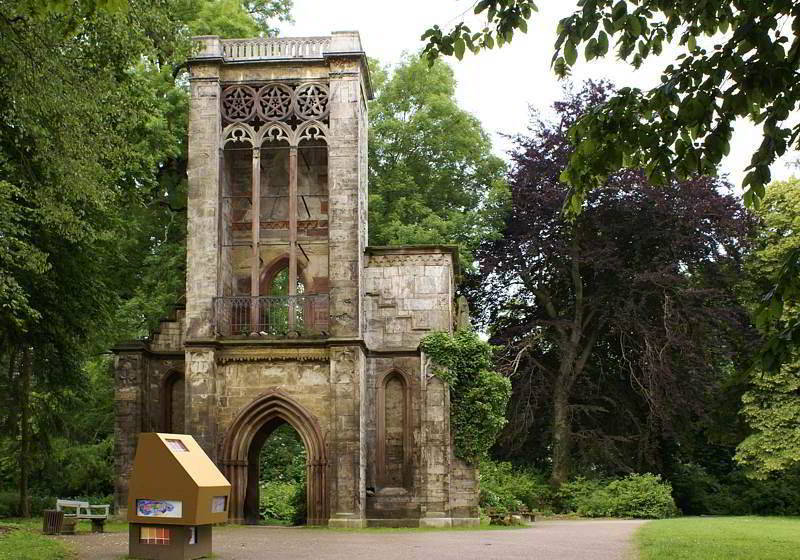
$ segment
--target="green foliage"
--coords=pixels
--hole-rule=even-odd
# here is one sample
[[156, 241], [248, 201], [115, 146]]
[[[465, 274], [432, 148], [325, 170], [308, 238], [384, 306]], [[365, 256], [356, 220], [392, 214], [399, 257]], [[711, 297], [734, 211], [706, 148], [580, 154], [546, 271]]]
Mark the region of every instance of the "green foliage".
[[[20, 500], [19, 493], [15, 491], [6, 491], [0, 491], [0, 518], [18, 517], [20, 510]], [[34, 495], [29, 498], [32, 515], [41, 515], [44, 509], [50, 509], [55, 508], [56, 498]]]
[[306, 517], [306, 451], [300, 435], [286, 422], [274, 430], [266, 440], [260, 454], [260, 512], [262, 519], [303, 524]]
[[795, 357], [793, 353], [800, 343], [800, 284], [797, 280], [800, 276], [800, 179], [794, 178], [787, 181], [772, 183], [767, 187], [762, 204], [755, 212], [763, 221], [755, 242], [755, 249], [749, 256], [747, 262], [750, 284], [750, 298], [758, 303], [755, 314], [757, 326], [767, 336], [776, 335], [779, 340], [793, 344], [776, 344], [773, 340], [769, 341], [771, 350], [765, 353], [761, 366], [765, 370], [775, 372], [777, 364], [791, 362]]
[[[552, 65], [557, 75], [564, 78], [578, 61], [578, 53], [582, 50], [587, 60], [613, 53], [637, 69], [650, 57], [661, 55], [665, 46], [676, 41], [683, 51], [662, 73], [660, 85], [648, 90], [623, 86], [613, 97], [569, 127], [569, 137], [575, 149], [559, 179], [573, 188], [566, 209], [573, 217], [583, 210], [589, 192], [605, 184], [607, 178], [622, 168], [641, 168], [653, 184], [665, 184], [674, 179], [684, 180], [697, 175], [715, 175], [722, 158], [729, 154], [734, 122], [745, 117], [762, 126], [762, 143], [752, 155], [742, 184], [745, 205], [758, 208], [771, 177], [770, 166], [790, 149], [800, 147], [800, 126], [790, 120], [800, 96], [796, 72], [800, 43], [800, 4], [791, 0], [733, 2], [710, 0], [699, 4], [692, 0], [581, 0], [573, 14], [559, 21]], [[515, 30], [525, 31], [535, 8], [531, 0], [490, 0], [478, 2], [474, 10], [487, 18], [485, 30], [473, 34], [461, 21], [448, 33], [434, 26], [421, 37], [428, 41], [425, 51], [431, 63], [440, 55], [461, 54], [454, 46], [460, 41], [477, 51], [512, 39]], [[800, 343], [800, 318], [785, 319], [780, 308], [800, 295], [800, 249], [786, 255], [780, 275], [766, 295], [759, 317], [775, 323], [760, 353], [765, 368], [776, 372]]]
[[459, 330], [453, 335], [443, 332], [432, 333], [423, 338], [420, 347], [434, 365], [434, 374], [448, 384], [450, 392], [450, 405], [451, 427], [457, 456], [473, 464], [477, 463], [494, 443], [500, 431], [506, 423], [505, 414], [511, 391], [511, 384], [509, 380], [492, 369], [492, 347], [471, 330]]
[[[782, 367], [775, 371], [773, 362], [762, 363], [763, 369], [753, 374], [749, 389], [742, 397], [742, 415], [753, 432], [739, 445], [736, 457], [752, 474], [761, 478], [797, 467], [800, 463], [800, 356], [795, 347], [787, 346], [788, 350], [781, 357]], [[763, 205], [756, 211], [763, 223], [755, 242], [756, 246], [747, 259], [748, 283], [745, 289], [755, 302], [765, 292], [757, 317], [760, 329], [767, 334], [778, 332], [782, 339], [792, 340], [792, 332], [800, 323], [800, 285], [797, 291], [779, 289], [780, 295], [771, 294], [776, 278], [787, 280], [787, 263], [800, 258], [800, 179], [771, 184], [766, 191]], [[799, 270], [791, 273], [791, 285], [800, 274]], [[800, 335], [800, 327], [795, 332]]]
[[261, 451], [260, 458], [261, 463], [260, 470], [260, 479], [263, 484], [275, 482], [282, 482], [296, 484], [304, 483], [306, 475], [306, 451], [303, 443], [296, 431], [288, 424], [284, 424], [275, 429], [266, 441]]
[[671, 494], [672, 488], [668, 482], [663, 482], [659, 475], [646, 474], [632, 474], [625, 478], [612, 481], [606, 485], [593, 488], [582, 480], [571, 488], [571, 498], [578, 514], [589, 517], [625, 517], [659, 519], [674, 516], [678, 512]]
[[217, 35], [224, 38], [239, 38], [259, 36], [276, 36], [278, 30], [273, 25], [274, 21], [291, 21], [291, 10], [293, 6], [293, 0], [189, 0], [186, 4], [187, 10], [185, 17], [193, 35]]
[[490, 140], [477, 119], [458, 107], [455, 97], [455, 82], [451, 68], [440, 61], [430, 67], [415, 56], [407, 55], [391, 74], [375, 61], [371, 61], [372, 82], [377, 96], [370, 104], [369, 156], [370, 168], [369, 232], [371, 245], [456, 243], [460, 246], [462, 266], [472, 267], [471, 254], [481, 239], [497, 236], [507, 195], [504, 177], [505, 166], [502, 160], [492, 154]]
[[292, 521], [295, 515], [294, 500], [300, 485], [289, 482], [268, 482], [260, 485], [260, 514], [262, 519], [269, 519], [283, 521]]
[[800, 474], [796, 471], [784, 473], [780, 476], [762, 480], [747, 477], [742, 468], [720, 475], [716, 475], [700, 465], [691, 463], [681, 465], [670, 477], [676, 503], [684, 515], [800, 515]]
[[480, 508], [492, 508], [499, 511], [512, 512], [518, 511], [523, 505], [531, 511], [545, 512], [550, 511], [552, 507], [553, 491], [545, 476], [526, 469], [515, 469], [510, 462], [496, 462], [484, 457], [479, 463], [480, 485]]
[[754, 431], [737, 448], [736, 459], [748, 468], [757, 477], [763, 477], [790, 469], [800, 467], [800, 360], [785, 365], [778, 373], [756, 373], [751, 382], [751, 388], [742, 398], [743, 407], [742, 412], [748, 424]]

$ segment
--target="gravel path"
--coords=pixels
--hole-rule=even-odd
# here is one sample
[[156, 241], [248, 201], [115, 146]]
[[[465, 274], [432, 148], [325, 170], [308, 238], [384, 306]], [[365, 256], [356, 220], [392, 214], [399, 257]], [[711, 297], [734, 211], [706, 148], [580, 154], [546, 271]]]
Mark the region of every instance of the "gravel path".
[[[241, 527], [219, 528], [214, 531], [214, 553], [219, 560], [293, 559], [336, 560], [463, 560], [472, 559], [489, 560], [512, 559], [549, 560], [636, 560], [631, 534], [644, 522], [632, 520], [581, 521], [545, 521], [536, 523], [529, 529], [477, 531], [383, 532], [354, 532], [293, 528], [261, 527]], [[81, 560], [117, 560], [125, 557], [127, 550], [127, 533], [108, 533], [96, 535], [89, 534], [60, 538], [71, 543], [79, 550]]]

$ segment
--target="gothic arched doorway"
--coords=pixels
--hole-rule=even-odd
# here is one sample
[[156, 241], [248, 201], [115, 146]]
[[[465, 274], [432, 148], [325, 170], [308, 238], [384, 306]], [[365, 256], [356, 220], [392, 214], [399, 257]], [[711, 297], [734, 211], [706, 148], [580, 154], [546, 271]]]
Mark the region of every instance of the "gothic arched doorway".
[[323, 438], [318, 423], [312, 414], [278, 389], [272, 389], [259, 397], [239, 413], [226, 432], [221, 455], [221, 462], [226, 475], [232, 486], [230, 512], [231, 521], [252, 523], [258, 521], [258, 456], [263, 443], [273, 430], [285, 422], [291, 425], [301, 438], [306, 449], [307, 463], [306, 469], [308, 525], [326, 525], [329, 518], [327, 488], [327, 462]]

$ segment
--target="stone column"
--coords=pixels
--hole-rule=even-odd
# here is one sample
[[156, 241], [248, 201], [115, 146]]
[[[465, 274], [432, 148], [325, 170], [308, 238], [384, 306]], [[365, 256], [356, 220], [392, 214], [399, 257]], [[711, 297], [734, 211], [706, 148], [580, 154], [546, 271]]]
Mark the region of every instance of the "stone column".
[[213, 335], [213, 298], [217, 295], [218, 273], [220, 255], [218, 229], [219, 216], [220, 150], [221, 123], [220, 112], [220, 65], [222, 60], [221, 47], [217, 37], [201, 37], [194, 40], [200, 52], [189, 61], [191, 92], [188, 143], [188, 214], [187, 247], [186, 324], [186, 340], [209, 337]]
[[118, 515], [124, 517], [127, 510], [128, 487], [136, 449], [138, 435], [142, 429], [142, 412], [143, 382], [146, 365], [146, 359], [141, 343], [115, 348], [114, 370], [115, 376], [115, 447], [114, 451], [115, 461], [115, 504]]
[[364, 237], [366, 230], [361, 223], [362, 211], [366, 198], [366, 168], [362, 164], [362, 151], [366, 149], [365, 124], [366, 115], [363, 82], [362, 52], [358, 32], [339, 32], [332, 35], [330, 48], [325, 54], [330, 66], [329, 163], [329, 242], [330, 330], [333, 337], [357, 337], [361, 335], [360, 302], [362, 260], [366, 241]]
[[366, 501], [365, 497], [366, 453], [365, 420], [364, 412], [366, 383], [366, 358], [360, 346], [344, 346], [331, 348], [331, 383], [333, 423], [329, 437], [330, 513], [329, 527], [366, 527], [365, 515]]

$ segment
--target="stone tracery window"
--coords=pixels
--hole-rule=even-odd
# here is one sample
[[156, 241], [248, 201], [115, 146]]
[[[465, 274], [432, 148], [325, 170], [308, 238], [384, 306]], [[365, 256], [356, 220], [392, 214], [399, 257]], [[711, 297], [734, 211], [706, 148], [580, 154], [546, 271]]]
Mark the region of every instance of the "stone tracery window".
[[[221, 260], [223, 270], [220, 295], [226, 297], [248, 297], [250, 301], [235, 302], [237, 317], [231, 319], [240, 334], [265, 332], [266, 316], [275, 314], [265, 306], [288, 305], [289, 325], [312, 324], [304, 318], [327, 315], [327, 303], [301, 299], [303, 295], [328, 294], [328, 117], [330, 109], [330, 94], [326, 83], [312, 82], [295, 84], [272, 82], [262, 85], [235, 84], [224, 88], [221, 99], [223, 160], [222, 165], [222, 235], [220, 248], [224, 253]], [[264, 267], [279, 254], [287, 254], [287, 295], [275, 296], [260, 281]], [[298, 264], [311, 272], [306, 284], [297, 276]], [[288, 304], [277, 301], [275, 297], [287, 297]]]
[[261, 86], [254, 86], [237, 84], [226, 87], [222, 93], [222, 117], [225, 122], [230, 123], [259, 121], [264, 122], [289, 121], [295, 119], [302, 121], [307, 120], [324, 120], [328, 115], [330, 107], [330, 94], [327, 85], [319, 82], [307, 82], [294, 86], [279, 81]]

